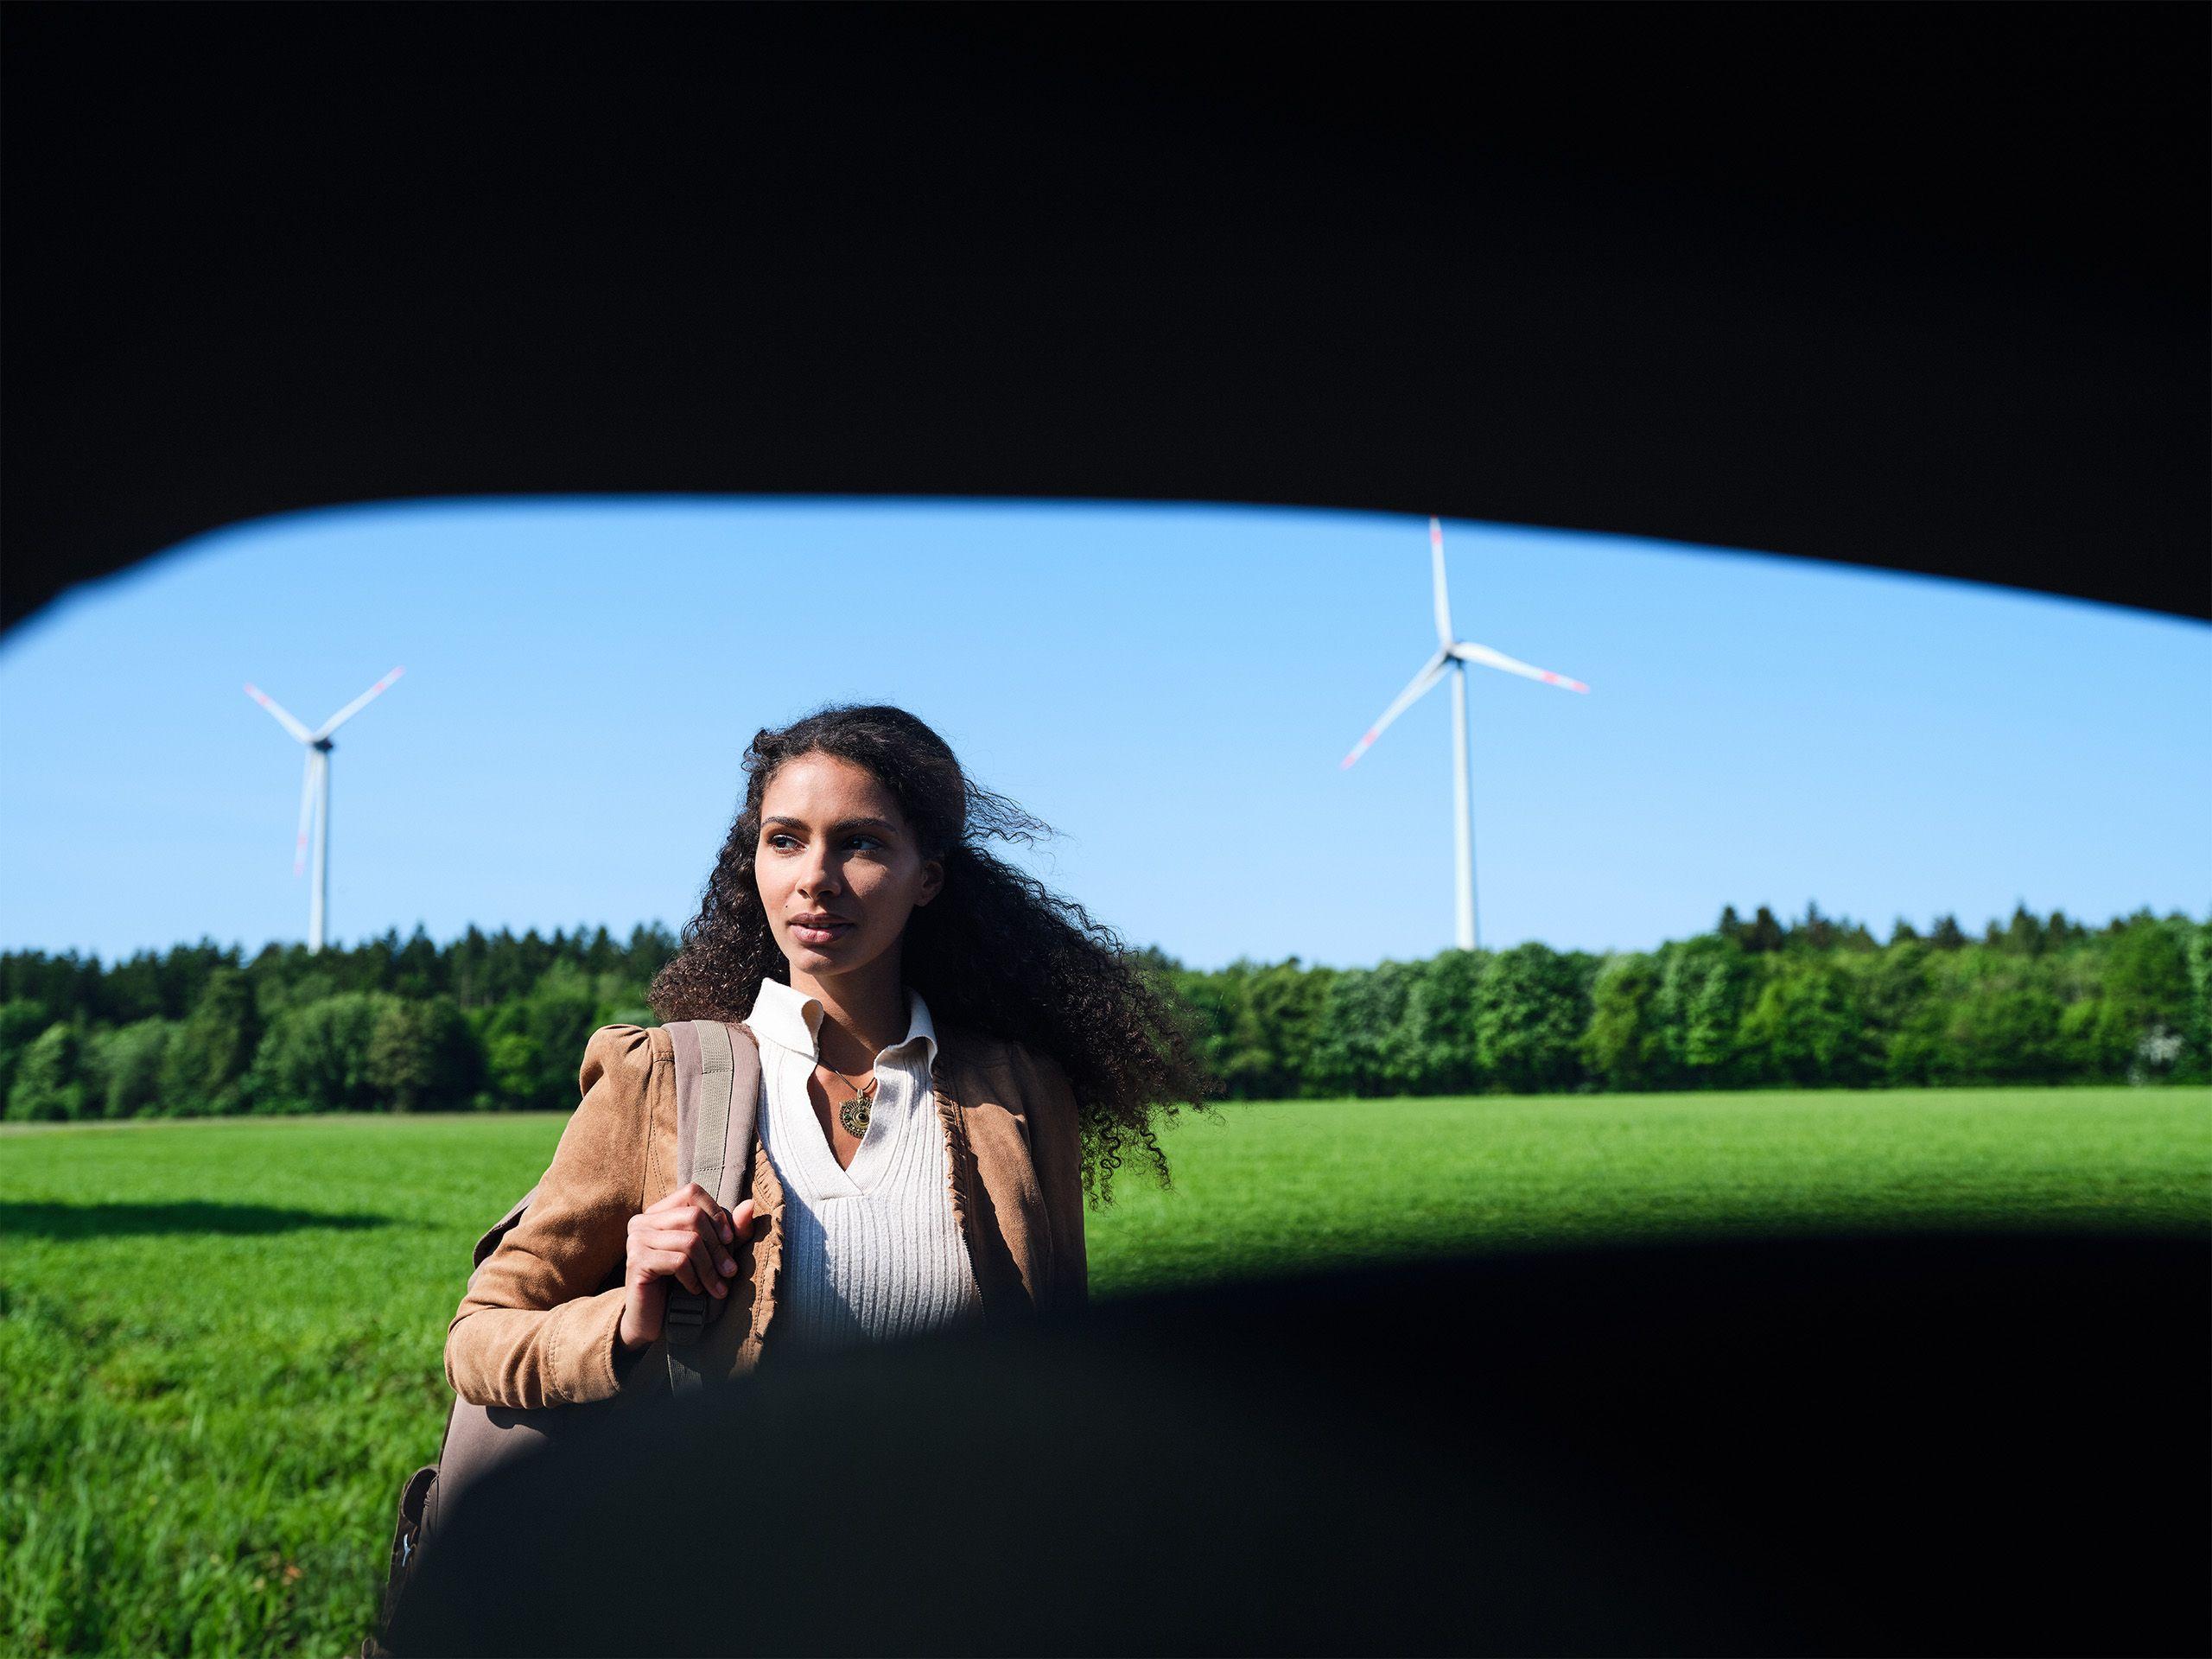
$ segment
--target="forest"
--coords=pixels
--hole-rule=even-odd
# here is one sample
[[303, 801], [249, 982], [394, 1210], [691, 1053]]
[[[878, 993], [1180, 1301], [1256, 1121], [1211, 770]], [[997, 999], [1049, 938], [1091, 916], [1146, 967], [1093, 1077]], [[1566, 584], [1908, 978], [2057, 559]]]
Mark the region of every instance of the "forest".
[[[1228, 1099], [2212, 1081], [2212, 920], [2141, 912], [2097, 926], [2021, 908], [1974, 936], [1945, 916], [1923, 934], [1901, 919], [1881, 943], [1863, 925], [1808, 908], [1795, 921], [1725, 909], [1713, 930], [1647, 951], [1559, 951], [1537, 942], [1357, 968], [1240, 962], [1196, 970], [1150, 947], [1133, 957], [1166, 991]], [[617, 940], [605, 929], [467, 934], [441, 945], [417, 930], [315, 952], [272, 943], [251, 957], [208, 940], [115, 962], [39, 951], [0, 953], [0, 1100], [12, 1122], [310, 1112], [572, 1109], [585, 1041], [601, 1024], [652, 1024], [645, 988], [678, 941], [658, 925]]]

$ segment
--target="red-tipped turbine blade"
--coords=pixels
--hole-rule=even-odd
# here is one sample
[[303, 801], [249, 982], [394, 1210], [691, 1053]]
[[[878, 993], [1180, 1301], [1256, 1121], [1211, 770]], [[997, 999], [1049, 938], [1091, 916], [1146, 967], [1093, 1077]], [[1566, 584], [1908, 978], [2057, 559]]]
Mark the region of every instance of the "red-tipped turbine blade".
[[303, 724], [251, 683], [245, 683], [245, 689], [246, 694], [267, 710], [294, 737], [304, 742], [312, 741], [311, 735]]
[[1451, 654], [1464, 661], [1478, 663], [1546, 683], [1581, 693], [1587, 693], [1590, 687], [1578, 680], [1519, 661], [1484, 645], [1461, 642], [1451, 646]]
[[1389, 725], [1440, 679], [1447, 670], [1450, 658], [1441, 650], [1433, 656], [1340, 763], [1340, 769], [1348, 769], [1364, 753]]
[[318, 740], [327, 736], [399, 678], [404, 671], [404, 667], [397, 667], [326, 721], [313, 736]]

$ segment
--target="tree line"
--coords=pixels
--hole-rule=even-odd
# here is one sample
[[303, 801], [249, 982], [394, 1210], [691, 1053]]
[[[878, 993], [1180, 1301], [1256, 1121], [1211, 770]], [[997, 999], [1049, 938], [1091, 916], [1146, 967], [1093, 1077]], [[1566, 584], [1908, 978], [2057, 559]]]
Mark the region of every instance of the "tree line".
[[[1973, 937], [1946, 916], [1924, 934], [1900, 920], [1885, 944], [1859, 924], [1808, 909], [1794, 921], [1725, 909], [1714, 930], [1646, 951], [1561, 952], [1536, 943], [1345, 969], [1288, 961], [1195, 970], [1151, 948], [1134, 956], [1166, 988], [1229, 1098], [2212, 1081], [2212, 920], [2139, 912], [2098, 927], [2022, 908]], [[260, 1112], [570, 1109], [585, 1040], [604, 1023], [652, 1024], [645, 989], [677, 942], [657, 925], [616, 941], [605, 930], [467, 935], [440, 945], [417, 930], [318, 952], [272, 944], [251, 958], [208, 941], [115, 963], [34, 951], [0, 954], [0, 1101], [11, 1121]]]
[[2097, 928], [2020, 909], [1974, 939], [1947, 916], [1924, 935], [1902, 921], [1883, 945], [1862, 925], [1808, 908], [1803, 918], [1784, 923], [1763, 906], [1747, 921], [1729, 907], [1713, 931], [1643, 952], [1559, 952], [1540, 943], [1350, 969], [1242, 963], [1207, 974], [1160, 963], [1194, 1013], [1207, 1058], [1234, 1097], [2114, 1083], [2212, 1081], [2212, 921], [2139, 912]]
[[335, 1111], [573, 1109], [582, 1051], [590, 1033], [604, 1023], [652, 1024], [645, 988], [677, 947], [673, 935], [658, 925], [638, 927], [621, 943], [605, 930], [487, 934], [474, 927], [450, 944], [435, 944], [420, 930], [310, 953], [303, 945], [270, 944], [251, 958], [207, 940], [103, 966], [99, 958], [31, 951], [0, 954], [0, 1098], [10, 1120]]

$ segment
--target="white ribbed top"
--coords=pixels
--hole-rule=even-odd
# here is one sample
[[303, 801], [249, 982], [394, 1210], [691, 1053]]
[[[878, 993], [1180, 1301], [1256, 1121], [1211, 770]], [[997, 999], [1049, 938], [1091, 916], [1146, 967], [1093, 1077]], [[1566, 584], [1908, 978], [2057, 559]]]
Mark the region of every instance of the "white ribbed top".
[[807, 1086], [817, 1059], [823, 1004], [782, 982], [765, 977], [747, 1023], [760, 1046], [766, 1102], [759, 1126], [762, 1142], [785, 1191], [785, 1236], [770, 1338], [776, 1347], [833, 1347], [921, 1333], [975, 1316], [981, 1301], [951, 1205], [950, 1152], [930, 1081], [938, 1044], [926, 1005], [910, 988], [908, 1034], [875, 1058], [877, 1084], [868, 1125], [849, 1170], [839, 1166], [810, 1103]]

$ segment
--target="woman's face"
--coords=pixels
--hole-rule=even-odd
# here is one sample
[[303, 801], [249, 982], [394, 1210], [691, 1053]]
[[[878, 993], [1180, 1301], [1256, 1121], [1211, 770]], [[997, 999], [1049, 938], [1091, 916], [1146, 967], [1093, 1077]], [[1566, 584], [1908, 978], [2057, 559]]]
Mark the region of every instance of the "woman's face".
[[794, 974], [817, 980], [848, 975], [876, 960], [897, 944], [912, 909], [933, 899], [943, 883], [942, 863], [925, 858], [893, 794], [866, 768], [817, 751], [787, 761], [772, 774], [764, 793], [756, 860], [757, 884], [774, 938]]

